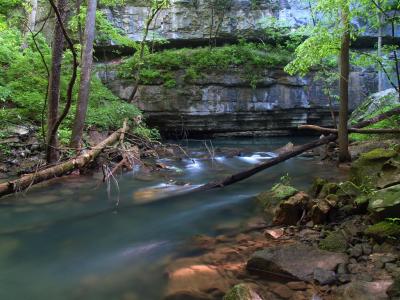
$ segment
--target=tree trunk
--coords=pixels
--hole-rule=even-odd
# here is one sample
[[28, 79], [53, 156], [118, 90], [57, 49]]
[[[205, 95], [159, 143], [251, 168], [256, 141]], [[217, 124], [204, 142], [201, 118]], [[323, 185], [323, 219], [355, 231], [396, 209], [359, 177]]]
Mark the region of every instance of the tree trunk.
[[339, 154], [339, 161], [342, 162], [350, 161], [351, 159], [350, 154], [348, 148], [348, 132], [347, 127], [349, 110], [348, 112], [348, 94], [349, 72], [350, 63], [349, 60], [350, 36], [349, 27], [348, 11], [348, 7], [344, 7], [342, 11], [342, 18], [343, 32], [340, 51], [340, 82], [339, 80], [340, 98], [339, 123], [338, 130]]
[[87, 110], [89, 98], [91, 73], [93, 58], [93, 46], [95, 31], [95, 23], [97, 0], [88, 0], [88, 4], [85, 28], [84, 45], [82, 57], [82, 65], [77, 107], [73, 126], [70, 144], [72, 148], [79, 148], [81, 142]]
[[[378, 15], [378, 22], [379, 26], [378, 31], [378, 39], [377, 52], [378, 58], [379, 60], [382, 56], [382, 40], [383, 32], [382, 34], [383, 21], [383, 17], [382, 13], [379, 12]], [[378, 91], [382, 91], [384, 89], [383, 86], [383, 72], [380, 68], [378, 71]]]
[[[60, 87], [61, 69], [63, 52], [64, 36], [60, 22], [56, 18], [53, 36], [52, 51], [52, 60], [49, 80], [48, 103], [47, 132], [46, 159], [48, 163], [55, 163], [59, 158], [57, 133], [53, 134], [53, 130], [58, 118], [58, 112], [60, 92]], [[58, 0], [57, 7], [63, 21], [65, 20], [66, 12], [66, 0]]]

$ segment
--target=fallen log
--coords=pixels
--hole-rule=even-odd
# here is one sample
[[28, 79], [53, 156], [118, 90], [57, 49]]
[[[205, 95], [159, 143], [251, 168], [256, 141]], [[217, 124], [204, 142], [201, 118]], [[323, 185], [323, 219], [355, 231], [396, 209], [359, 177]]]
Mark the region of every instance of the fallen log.
[[[350, 133], [371, 134], [387, 134], [387, 133], [391, 134], [400, 133], [400, 129], [398, 128], [371, 128], [365, 129], [355, 128], [351, 127], [353, 128], [348, 128], [348, 132]], [[311, 130], [323, 133], [332, 133], [337, 134], [338, 130], [334, 128], [330, 128], [322, 127], [315, 125], [300, 125], [299, 124], [298, 129]]]
[[378, 115], [369, 119], [359, 122], [351, 127], [356, 128], [361, 128], [366, 127], [373, 124], [377, 123], [383, 120], [393, 116], [400, 115], [400, 107], [397, 107], [386, 112]]
[[88, 151], [74, 158], [56, 165], [31, 174], [25, 175], [17, 179], [0, 184], [0, 197], [5, 195], [24, 190], [33, 185], [65, 174], [78, 168], [82, 168], [92, 161], [101, 153], [104, 148], [113, 144], [118, 141], [118, 140], [123, 133], [128, 130], [128, 126], [124, 127], [116, 131], [104, 140]]
[[191, 191], [207, 190], [227, 186], [250, 177], [251, 176], [263, 170], [278, 164], [289, 159], [294, 157], [304, 152], [328, 143], [337, 139], [337, 134], [330, 134], [330, 135], [300, 146], [294, 147], [294, 149], [282, 153], [278, 156], [265, 162], [260, 164], [241, 172], [228, 176], [221, 180], [208, 183], [198, 187]]

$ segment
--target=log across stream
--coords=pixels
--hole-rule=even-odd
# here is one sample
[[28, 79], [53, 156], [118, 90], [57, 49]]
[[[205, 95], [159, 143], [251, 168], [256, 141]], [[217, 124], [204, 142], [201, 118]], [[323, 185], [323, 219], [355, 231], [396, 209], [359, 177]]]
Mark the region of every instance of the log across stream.
[[[202, 159], [208, 154], [201, 141], [188, 144], [195, 162], [188, 160], [179, 161], [165, 160], [161, 162], [170, 167], [156, 174], [137, 170], [125, 174], [119, 178], [119, 206], [115, 209], [116, 189], [112, 185], [111, 198], [107, 198], [106, 185], [97, 186], [100, 178], [90, 178], [82, 176], [72, 176], [56, 179], [43, 188], [33, 188], [25, 195], [11, 196], [12, 202], [2, 204], [0, 218], [0, 299], [61, 299], [123, 299], [133, 295], [139, 295], [138, 299], [154, 300], [161, 299], [165, 282], [163, 264], [172, 255], [178, 255], [178, 251], [186, 251], [188, 239], [197, 234], [219, 235], [241, 227], [240, 223], [254, 215], [255, 206], [252, 200], [255, 194], [267, 189], [288, 172], [297, 187], [307, 187], [314, 176], [338, 177], [337, 169], [328, 167], [311, 158], [297, 157], [270, 168], [268, 172], [263, 172], [223, 189], [215, 189], [203, 192], [171, 197], [145, 205], [134, 205], [133, 194], [141, 188], [157, 187], [163, 184], [182, 184], [189, 182], [198, 185], [215, 180], [248, 168], [256, 164], [271, 160], [275, 155], [269, 152], [286, 144], [289, 140], [285, 138], [268, 139], [213, 140], [215, 148], [221, 148], [223, 152], [217, 153], [214, 161]], [[242, 156], [227, 155], [232, 148], [241, 150]], [[308, 140], [291, 140], [297, 144], [303, 144]], [[106, 211], [96, 216], [96, 211]]]

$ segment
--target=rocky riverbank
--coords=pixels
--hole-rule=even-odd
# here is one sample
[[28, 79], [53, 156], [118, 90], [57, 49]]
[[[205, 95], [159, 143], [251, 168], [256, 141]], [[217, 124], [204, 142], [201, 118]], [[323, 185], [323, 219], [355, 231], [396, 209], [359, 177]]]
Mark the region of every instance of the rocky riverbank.
[[348, 181], [334, 182], [317, 177], [308, 191], [303, 191], [291, 186], [287, 179], [277, 184], [273, 188], [258, 195], [255, 201], [262, 211], [261, 216], [249, 221], [242, 233], [222, 235], [215, 237], [200, 236], [195, 238], [191, 251], [201, 251], [200, 255], [185, 255], [171, 262], [167, 267], [168, 284], [165, 299], [223, 299], [227, 300], [292, 299], [400, 299], [400, 250], [398, 240], [400, 233], [399, 215], [400, 183], [400, 153], [393, 140], [391, 143], [379, 142], [384, 148], [376, 148], [378, 143], [358, 144], [352, 147], [352, 155], [358, 157], [349, 168]]

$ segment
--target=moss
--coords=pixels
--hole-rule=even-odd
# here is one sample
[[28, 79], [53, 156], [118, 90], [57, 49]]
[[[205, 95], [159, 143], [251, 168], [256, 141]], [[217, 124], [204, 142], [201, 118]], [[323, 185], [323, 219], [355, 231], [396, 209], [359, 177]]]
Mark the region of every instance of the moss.
[[223, 298], [223, 300], [248, 300], [252, 299], [252, 297], [250, 289], [244, 284], [238, 284], [231, 288]]
[[350, 181], [359, 186], [363, 186], [369, 188], [374, 188], [377, 183], [379, 179], [379, 173], [383, 170], [384, 166], [390, 159], [394, 159], [395, 156], [397, 156], [397, 151], [379, 148], [363, 154], [355, 161], [352, 164], [350, 172]]
[[299, 191], [295, 188], [291, 186], [285, 185], [280, 183], [275, 185], [271, 188], [271, 189], [265, 192], [260, 193], [257, 197], [258, 201], [262, 204], [264, 208], [273, 206], [277, 205], [283, 200], [285, 200], [294, 195]]
[[345, 252], [347, 248], [347, 242], [345, 237], [342, 233], [338, 231], [333, 231], [335, 232], [330, 232], [324, 239], [320, 241], [319, 246], [319, 248], [325, 250], [335, 252]]
[[395, 150], [380, 148], [376, 148], [378, 149], [375, 149], [366, 153], [361, 154], [361, 158], [363, 159], [370, 160], [379, 160], [383, 159], [385, 160], [393, 157], [397, 155], [397, 153]]
[[398, 217], [400, 208], [400, 184], [398, 184], [378, 191], [372, 195], [369, 204], [368, 208], [372, 213], [380, 215], [383, 217]]
[[361, 194], [362, 192], [360, 188], [352, 182], [348, 181], [346, 181], [339, 184], [339, 189], [336, 194], [339, 196], [344, 196], [355, 197]]
[[318, 196], [320, 198], [324, 198], [329, 195], [332, 194], [336, 194], [339, 188], [339, 185], [336, 183], [328, 182], [322, 187], [321, 191]]
[[325, 179], [318, 177], [316, 178], [314, 178], [312, 185], [309, 192], [312, 198], [313, 197], [317, 197], [319, 193], [320, 193], [323, 186], [329, 182]]
[[394, 238], [400, 237], [400, 224], [398, 224], [394, 222], [387, 221], [383, 221], [381, 222], [380, 222], [370, 226], [365, 230], [365, 234], [372, 237], [378, 241], [382, 241], [388, 238], [391, 238], [396, 237]]
[[368, 205], [369, 201], [369, 196], [365, 194], [360, 194], [362, 195], [357, 196], [354, 201], [356, 205], [360, 207], [363, 206]]

